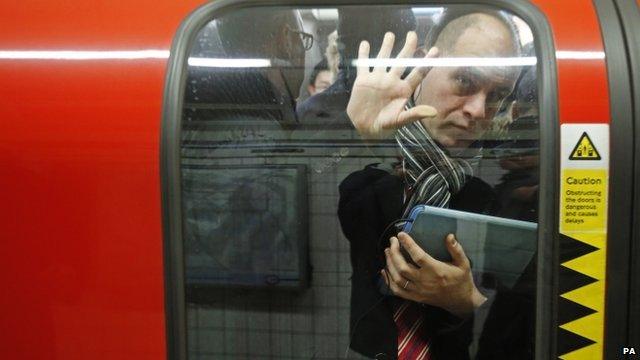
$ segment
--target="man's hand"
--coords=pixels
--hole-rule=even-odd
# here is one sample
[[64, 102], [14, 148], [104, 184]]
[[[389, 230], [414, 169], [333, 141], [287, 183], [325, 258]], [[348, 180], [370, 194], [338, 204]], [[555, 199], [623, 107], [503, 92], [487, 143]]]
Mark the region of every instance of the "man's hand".
[[[404, 106], [417, 87], [421, 83], [429, 70], [424, 67], [415, 67], [405, 79], [400, 79], [406, 67], [402, 66], [394, 66], [387, 71], [387, 65], [375, 66], [372, 72], [364, 62], [369, 59], [370, 44], [364, 40], [360, 45], [358, 58], [357, 75], [347, 107], [347, 114], [360, 135], [368, 139], [379, 139], [392, 135], [393, 131], [407, 124], [424, 118], [433, 117], [437, 114], [436, 109], [427, 105], [416, 106], [408, 110], [404, 110]], [[398, 55], [397, 59], [409, 58], [414, 55], [417, 45], [417, 36], [415, 32], [408, 32], [406, 38], [405, 45]], [[388, 59], [393, 48], [394, 40], [394, 34], [389, 32], [385, 34], [377, 59]], [[425, 57], [435, 57], [437, 53], [437, 48], [432, 48]]]
[[[448, 235], [445, 240], [447, 248], [453, 259], [451, 263], [447, 263], [436, 260], [419, 247], [408, 234], [400, 232], [397, 238], [392, 236], [390, 248], [385, 249], [386, 262], [388, 271], [382, 270], [382, 276], [395, 295], [405, 299], [440, 307], [459, 317], [464, 317], [483, 304], [486, 299], [479, 291], [474, 284], [471, 273], [470, 264], [460, 244], [456, 240], [453, 234]], [[409, 253], [411, 258], [418, 267], [407, 262], [400, 251], [400, 244]]]

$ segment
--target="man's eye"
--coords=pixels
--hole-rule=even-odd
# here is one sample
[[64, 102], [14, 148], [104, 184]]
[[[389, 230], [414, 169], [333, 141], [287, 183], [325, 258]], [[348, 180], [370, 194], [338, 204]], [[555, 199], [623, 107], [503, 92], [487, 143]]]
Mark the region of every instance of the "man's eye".
[[463, 75], [459, 75], [455, 77], [455, 79], [456, 83], [460, 91], [465, 92], [473, 91], [474, 85], [473, 81], [469, 78]]

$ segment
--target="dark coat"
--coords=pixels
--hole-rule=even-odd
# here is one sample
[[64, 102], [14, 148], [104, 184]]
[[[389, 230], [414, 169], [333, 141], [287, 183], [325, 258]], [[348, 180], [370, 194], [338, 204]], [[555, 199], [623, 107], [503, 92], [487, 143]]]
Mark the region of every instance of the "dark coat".
[[[340, 184], [339, 217], [343, 232], [350, 242], [350, 253], [353, 272], [352, 277], [350, 332], [350, 348], [362, 354], [377, 359], [395, 359], [397, 355], [397, 332], [392, 316], [392, 296], [384, 297], [379, 289], [379, 272], [384, 266], [383, 249], [390, 245], [387, 239], [397, 231], [392, 225], [402, 214], [402, 197], [404, 186], [401, 178], [371, 165], [364, 169], [351, 174]], [[428, 335], [432, 341], [431, 352], [434, 360], [470, 359], [468, 349], [472, 339], [473, 316], [465, 319], [460, 319], [440, 308], [425, 306], [425, 311]], [[470, 178], [461, 191], [452, 198], [451, 208], [470, 212], [485, 213], [494, 206], [495, 195], [490, 186], [476, 178]], [[492, 345], [509, 339], [510, 334], [502, 332], [498, 322], [485, 324], [496, 334], [483, 334], [480, 341]], [[522, 313], [522, 299], [499, 295], [495, 300], [504, 305], [506, 313]], [[504, 353], [490, 349], [478, 352], [485, 358], [515, 359], [522, 346], [516, 343], [516, 354], [507, 348]], [[495, 313], [489, 312], [489, 318], [495, 318], [500, 322], [506, 321], [504, 312]], [[484, 305], [478, 311], [489, 311]]]

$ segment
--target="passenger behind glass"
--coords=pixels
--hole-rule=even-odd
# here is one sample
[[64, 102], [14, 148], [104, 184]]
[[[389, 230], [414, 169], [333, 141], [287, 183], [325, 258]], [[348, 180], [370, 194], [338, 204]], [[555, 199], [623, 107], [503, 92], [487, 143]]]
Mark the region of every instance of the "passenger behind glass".
[[[499, 216], [528, 221], [537, 222], [538, 218], [539, 157], [539, 143], [537, 138], [537, 130], [539, 126], [537, 107], [538, 102], [537, 95], [536, 67], [529, 67], [523, 71], [519, 79], [514, 92], [514, 102], [511, 108], [513, 122], [508, 127], [511, 139], [496, 149], [496, 153], [499, 158], [500, 167], [508, 172], [501, 177], [500, 183], [496, 186], [497, 200], [495, 212]], [[524, 135], [528, 133], [536, 135]]]
[[[487, 299], [478, 289], [473, 280], [469, 262], [461, 245], [451, 236], [444, 240], [453, 260], [451, 264], [435, 260], [418, 247], [409, 235], [402, 233], [386, 241], [396, 231], [392, 226], [417, 203], [483, 213], [491, 209], [494, 196], [490, 186], [474, 176], [469, 163], [452, 155], [457, 150], [467, 148], [477, 141], [490, 126], [495, 113], [506, 96], [511, 93], [519, 72], [517, 67], [489, 66], [436, 67], [430, 70], [415, 68], [404, 78], [405, 66], [376, 66], [371, 72], [368, 64], [360, 64], [347, 109], [348, 117], [364, 139], [396, 138], [403, 158], [402, 166], [384, 166], [373, 164], [348, 176], [340, 185], [339, 219], [344, 233], [349, 240], [353, 272], [351, 307], [351, 349], [368, 356], [408, 359], [468, 359], [473, 313], [486, 304]], [[447, 15], [435, 39], [436, 49], [429, 50], [427, 57], [465, 58], [486, 57], [498, 58], [520, 56], [520, 45], [510, 20], [501, 12]], [[398, 58], [411, 58], [416, 51], [417, 39], [416, 33], [409, 33]], [[377, 59], [386, 59], [391, 56], [394, 40], [393, 34], [386, 34]], [[368, 60], [371, 46], [365, 42], [360, 45], [359, 60]], [[380, 289], [380, 278], [386, 282], [395, 296], [383, 296]], [[417, 267], [407, 262], [399, 251], [400, 241]]]
[[322, 59], [314, 68], [309, 79], [309, 85], [306, 87], [311, 97], [312, 96], [322, 92], [325, 90], [333, 83], [334, 79], [332, 74], [328, 67], [327, 59]]
[[[256, 119], [275, 120], [281, 124], [292, 124], [296, 122], [295, 111], [295, 100], [299, 95], [304, 75], [305, 50], [313, 45], [313, 37], [303, 32], [299, 13], [295, 10], [284, 10], [264, 8], [246, 9], [223, 16], [205, 26], [198, 36], [190, 57], [190, 65], [185, 94], [185, 118], [187, 125], [191, 121], [229, 120]], [[243, 61], [266, 61], [271, 65], [265, 66], [259, 64], [223, 67], [214, 62], [233, 58], [237, 64]]]
[[[416, 20], [410, 8], [395, 8], [379, 7], [363, 9], [362, 7], [344, 7], [339, 9], [338, 38], [338, 46], [340, 54], [340, 62], [338, 76], [335, 82], [320, 95], [310, 98], [298, 105], [297, 112], [298, 118], [302, 124], [309, 123], [347, 125], [351, 124], [344, 114], [349, 99], [352, 86], [356, 76], [356, 70], [350, 62], [357, 58], [359, 42], [366, 40], [373, 46], [379, 47], [385, 32], [391, 32], [398, 36], [403, 36], [408, 32], [416, 29]], [[392, 52], [398, 53], [402, 44], [396, 44]]]
[[270, 59], [273, 67], [278, 69], [284, 79], [285, 84], [293, 99], [297, 99], [304, 78], [305, 50], [309, 50], [313, 44], [313, 36], [303, 31], [302, 21], [298, 11], [262, 8], [247, 9], [226, 15], [217, 20], [220, 37], [229, 57], [240, 59], [265, 58]]
[[338, 34], [336, 29], [327, 36], [327, 40], [328, 44], [325, 50], [325, 58], [327, 59], [328, 65], [329, 70], [331, 71], [332, 77], [335, 81], [338, 75], [338, 69], [340, 61], [340, 57], [338, 47]]

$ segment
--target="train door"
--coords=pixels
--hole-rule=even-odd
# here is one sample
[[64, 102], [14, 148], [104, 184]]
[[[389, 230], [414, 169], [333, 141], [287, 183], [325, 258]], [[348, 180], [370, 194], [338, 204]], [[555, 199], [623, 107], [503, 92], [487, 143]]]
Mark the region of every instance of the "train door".
[[639, 191], [637, 182], [639, 169], [638, 144], [637, 140], [640, 127], [640, 39], [640, 29], [638, 25], [640, 21], [639, 3], [631, 1], [617, 1], [616, 5], [621, 21], [622, 32], [626, 42], [629, 66], [629, 79], [631, 80], [630, 93], [632, 97], [632, 114], [633, 118], [631, 128], [634, 140], [631, 144], [633, 151], [629, 147], [629, 154], [633, 154], [629, 161], [633, 161], [633, 187], [632, 213], [631, 244], [629, 253], [630, 269], [628, 299], [629, 299], [628, 326], [628, 340], [627, 345], [621, 345], [623, 353], [630, 354], [632, 346], [635, 353], [638, 353], [637, 348], [640, 343], [640, 322], [637, 321], [637, 317], [640, 312], [640, 303], [639, 299], [640, 291], [640, 269], [636, 260], [639, 254], [640, 241], [637, 221], [638, 217]]
[[[639, 326], [629, 319], [639, 305], [630, 293], [638, 292], [631, 247], [634, 175], [633, 100], [629, 73], [636, 73], [631, 13], [622, 16], [628, 3], [540, 0], [397, 4], [370, 1], [347, 6], [338, 3], [257, 5], [242, 2], [206, 4], [183, 23], [174, 43], [166, 84], [162, 144], [163, 213], [165, 246], [168, 355], [176, 359], [262, 358], [305, 359], [428, 357], [458, 359], [581, 359], [614, 358], [630, 347]], [[425, 239], [408, 229], [417, 204], [446, 209], [456, 236]], [[319, 77], [332, 85], [315, 94]]]

